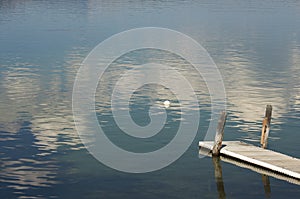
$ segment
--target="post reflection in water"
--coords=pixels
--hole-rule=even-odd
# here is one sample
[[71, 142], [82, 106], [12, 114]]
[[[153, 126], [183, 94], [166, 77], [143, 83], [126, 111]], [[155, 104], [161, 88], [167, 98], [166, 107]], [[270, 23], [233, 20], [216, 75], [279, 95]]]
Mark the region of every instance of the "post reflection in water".
[[[215, 172], [215, 179], [219, 196], [219, 199], [225, 199], [226, 197], [225, 186], [224, 188], [223, 174], [220, 157], [212, 156], [212, 160]], [[269, 176], [265, 174], [261, 174], [266, 198], [271, 198], [271, 189]]]
[[[222, 159], [226, 161], [232, 161], [232, 163], [236, 161], [234, 161], [229, 159], [212, 156], [212, 160], [214, 168], [215, 178], [216, 183], [217, 187], [218, 194], [220, 199], [222, 199], [226, 198], [226, 194], [225, 189], [223, 178], [223, 173], [221, 163]], [[262, 183], [264, 187], [265, 197], [266, 198], [271, 198], [271, 187], [270, 180], [268, 175], [262, 173], [261, 175], [262, 177]], [[291, 181], [289, 182], [296, 183], [292, 181]], [[242, 163], [239, 164], [243, 165]], [[249, 168], [249, 165], [248, 166]]]
[[270, 198], [271, 196], [271, 190], [269, 176], [268, 176], [264, 174], [262, 174], [262, 181], [264, 186], [265, 196], [266, 198]]
[[222, 171], [221, 163], [220, 162], [220, 158], [218, 157], [213, 156], [212, 158], [214, 169], [216, 185], [217, 185], [217, 189], [219, 197], [219, 199], [225, 199], [226, 197], [226, 195], [224, 185]]
[[[219, 157], [212, 156], [212, 160], [214, 168], [214, 172], [215, 180], [217, 188], [219, 199], [225, 199], [226, 197], [225, 187], [224, 184], [222, 170], [221, 162], [221, 158]], [[265, 197], [267, 198], [271, 198], [271, 189], [269, 176], [265, 174], [261, 174], [262, 178], [262, 182], [264, 187]]]

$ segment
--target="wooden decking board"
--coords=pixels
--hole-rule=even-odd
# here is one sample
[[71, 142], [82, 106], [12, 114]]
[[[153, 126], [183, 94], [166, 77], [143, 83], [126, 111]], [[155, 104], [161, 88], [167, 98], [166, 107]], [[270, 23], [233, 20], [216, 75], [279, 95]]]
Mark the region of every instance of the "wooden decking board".
[[[220, 151], [221, 156], [223, 155], [244, 161], [263, 168], [268, 169], [300, 180], [300, 159], [295, 158], [276, 152], [270, 150], [257, 147], [253, 145], [238, 141], [224, 141], [222, 147]], [[199, 146], [204, 148], [210, 150], [212, 149], [214, 142], [199, 142]]]
[[274, 156], [269, 156], [270, 154], [270, 152], [264, 153], [259, 153], [253, 154], [253, 150], [251, 154], [251, 152], [245, 152], [247, 153], [241, 152], [239, 153], [238, 151], [234, 151], [232, 152], [236, 152], [240, 154], [245, 155], [249, 157], [251, 157], [255, 159], [260, 159], [264, 158], [265, 161], [270, 160], [274, 161], [278, 160], [279, 161], [283, 161], [296, 162], [298, 162], [293, 159], [281, 156], [276, 156], [274, 153]]

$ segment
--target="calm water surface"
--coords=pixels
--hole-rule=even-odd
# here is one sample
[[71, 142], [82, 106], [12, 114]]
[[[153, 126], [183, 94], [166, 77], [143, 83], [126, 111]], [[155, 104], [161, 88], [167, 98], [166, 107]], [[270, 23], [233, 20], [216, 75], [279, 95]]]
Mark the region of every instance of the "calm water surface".
[[[105, 166], [94, 159], [83, 146], [75, 130], [72, 113], [72, 89], [77, 70], [85, 57], [97, 44], [112, 35], [131, 28], [150, 26], [170, 28], [187, 34], [204, 46], [217, 64], [223, 76], [228, 100], [228, 120], [225, 131], [225, 140], [241, 140], [257, 145], [259, 144], [261, 122], [264, 112], [265, 105], [269, 103], [273, 105], [272, 131], [269, 140], [269, 148], [300, 158], [300, 136], [299, 132], [300, 108], [300, 2], [295, 0], [240, 1], [236, 0], [217, 1], [213, 0], [201, 1], [128, 1], [82, 0], [74, 1], [60, 0], [46, 1], [0, 0], [0, 169], [0, 198], [174, 198], [300, 198], [300, 187], [296, 185], [270, 177], [270, 191], [265, 191], [261, 174], [222, 162], [224, 189], [219, 189], [215, 180], [213, 164], [211, 158], [199, 158], [197, 142], [202, 139], [207, 128], [210, 116], [209, 94], [203, 80], [181, 59], [149, 50], [143, 53], [134, 52], [122, 58], [128, 68], [152, 59], [161, 60], [178, 68], [191, 82], [198, 96], [201, 116], [199, 132], [194, 142], [186, 153], [178, 160], [168, 167], [155, 172], [143, 174], [128, 174], [116, 171]], [[174, 105], [171, 110], [164, 134], [144, 142], [134, 143], [124, 137], [113, 121], [109, 106], [109, 95], [118, 76], [123, 72], [125, 67], [116, 63], [111, 71], [107, 71], [107, 77], [112, 79], [111, 84], [105, 85], [100, 83], [97, 91], [96, 104], [97, 113], [100, 123], [112, 140], [124, 148], [142, 152], [162, 147], [172, 139], [180, 121], [179, 105], [171, 92], [161, 87], [152, 85], [144, 87], [134, 93], [131, 104], [132, 116], [137, 124], [144, 125], [150, 121], [146, 113], [152, 100], [159, 101], [172, 98]]]

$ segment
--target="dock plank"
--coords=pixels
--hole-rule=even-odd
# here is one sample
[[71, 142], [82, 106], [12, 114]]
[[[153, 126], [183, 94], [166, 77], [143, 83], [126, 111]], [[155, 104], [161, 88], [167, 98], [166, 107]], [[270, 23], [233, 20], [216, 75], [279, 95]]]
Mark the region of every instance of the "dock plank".
[[[267, 169], [298, 179], [300, 179], [300, 159], [296, 158], [280, 153], [271, 150], [265, 149], [246, 143], [239, 141], [224, 141], [222, 147], [220, 151], [221, 156], [227, 156], [233, 158]], [[207, 150], [211, 150], [215, 142], [199, 142], [199, 146]]]

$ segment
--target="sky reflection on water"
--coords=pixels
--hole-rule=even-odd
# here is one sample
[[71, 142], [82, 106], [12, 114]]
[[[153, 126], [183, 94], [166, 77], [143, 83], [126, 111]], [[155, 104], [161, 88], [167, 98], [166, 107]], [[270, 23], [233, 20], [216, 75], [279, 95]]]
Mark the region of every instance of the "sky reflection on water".
[[[176, 67], [189, 79], [200, 101], [201, 122], [200, 132], [191, 148], [182, 158], [168, 168], [149, 175], [132, 176], [113, 171], [96, 162], [85, 150], [75, 130], [73, 120], [71, 99], [74, 79], [78, 69], [85, 56], [100, 42], [112, 35], [131, 28], [150, 26], [160, 26], [177, 30], [189, 35], [204, 46], [217, 64], [223, 76], [226, 89], [229, 116], [225, 131], [225, 138], [229, 140], [244, 140], [258, 145], [261, 125], [266, 103], [273, 105], [272, 131], [270, 137], [270, 148], [299, 157], [300, 81], [300, 3], [296, 1], [236, 1], [230, 0], [223, 3], [216, 1], [95, 1], [37, 1], [5, 0], [0, 2], [0, 156], [1, 160], [0, 185], [0, 198], [29, 197], [38, 198], [84, 196], [131, 197], [131, 196], [151, 198], [162, 197], [193, 197], [215, 198], [218, 193], [214, 183], [211, 159], [196, 159], [197, 141], [203, 137], [201, 132], [205, 132], [209, 118], [209, 98], [205, 84], [189, 65], [171, 56], [160, 57], [154, 53], [156, 59], [163, 60]], [[226, 164], [223, 165], [225, 189], [228, 197], [240, 197], [240, 190], [246, 192], [248, 188], [259, 191], [244, 196], [250, 198], [263, 196], [264, 192], [260, 190], [261, 176]], [[113, 80], [110, 84], [99, 84], [97, 95], [96, 108], [100, 118], [100, 124], [113, 134], [112, 139], [118, 140], [117, 131], [112, 122], [108, 95], [113, 87]], [[144, 99], [143, 103], [135, 107], [135, 116], [138, 120], [151, 97], [160, 100], [169, 99], [176, 100], [169, 91], [160, 88], [152, 97], [148, 87], [140, 90], [132, 100]], [[296, 197], [300, 195], [298, 187], [271, 178], [271, 198], [279, 198], [283, 196]], [[107, 71], [107, 78], [115, 79], [123, 70], [151, 58], [134, 53], [124, 59], [121, 65], [116, 64], [114, 71]], [[177, 110], [178, 106], [175, 101], [171, 119], [168, 124], [169, 132], [173, 132], [181, 113]], [[160, 146], [167, 142], [166, 139], [148, 141]], [[248, 185], [243, 185], [245, 177], [250, 180]], [[121, 140], [120, 144], [126, 145], [126, 141]], [[139, 150], [145, 150], [140, 143]], [[75, 192], [65, 191], [72, 188]]]

